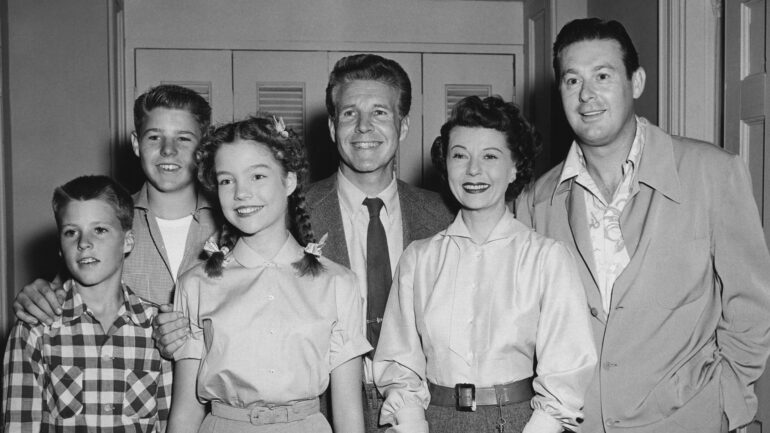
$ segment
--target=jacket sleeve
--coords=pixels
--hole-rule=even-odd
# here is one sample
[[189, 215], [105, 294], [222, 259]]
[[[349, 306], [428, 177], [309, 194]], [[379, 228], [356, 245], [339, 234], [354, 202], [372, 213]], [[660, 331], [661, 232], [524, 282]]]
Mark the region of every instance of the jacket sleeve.
[[517, 220], [531, 228], [534, 228], [533, 213], [534, 205], [535, 183], [532, 182], [524, 188], [524, 189], [520, 194], [511, 204], [512, 211]]
[[713, 244], [715, 270], [722, 289], [722, 314], [717, 331], [717, 341], [724, 361], [720, 379], [725, 413], [729, 421], [730, 430], [751, 422], [757, 410], [757, 398], [754, 392], [754, 384], [763, 372], [770, 347], [770, 257], [751, 189], [750, 177], [744, 164], [738, 156], [732, 156], [722, 176], [716, 176], [718, 185], [714, 195], [712, 209], [714, 213]]

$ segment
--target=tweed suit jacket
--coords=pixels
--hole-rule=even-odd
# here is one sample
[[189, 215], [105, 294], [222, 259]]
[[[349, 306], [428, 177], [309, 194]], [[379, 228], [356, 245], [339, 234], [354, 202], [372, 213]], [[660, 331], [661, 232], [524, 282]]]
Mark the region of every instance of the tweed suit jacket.
[[604, 312], [598, 287], [582, 187], [570, 179], [559, 183], [563, 162], [541, 177], [516, 203], [516, 217], [545, 235], [565, 243], [576, 257], [592, 318], [592, 326], [600, 360], [585, 400], [583, 433], [721, 432], [723, 413], [728, 418], [730, 431], [751, 421], [758, 407], [753, 384], [763, 372], [770, 347], [770, 260], [745, 164], [740, 158], [710, 144], [669, 135], [653, 125], [648, 125], [637, 177], [639, 189], [626, 206], [619, 220], [631, 261], [614, 283], [609, 313]]
[[[337, 173], [331, 176], [310, 185], [306, 195], [313, 230], [318, 237], [328, 232], [328, 238], [323, 250], [324, 257], [350, 268], [350, 260], [343, 225], [337, 188]], [[403, 245], [405, 249], [411, 241], [429, 237], [445, 228], [452, 222], [453, 214], [444, 202], [439, 194], [411, 186], [397, 179], [397, 189], [401, 207], [403, 232]]]

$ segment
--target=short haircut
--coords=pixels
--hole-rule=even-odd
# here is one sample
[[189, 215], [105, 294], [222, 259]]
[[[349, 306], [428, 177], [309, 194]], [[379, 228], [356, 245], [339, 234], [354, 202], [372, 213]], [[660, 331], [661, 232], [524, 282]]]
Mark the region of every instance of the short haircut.
[[181, 86], [173, 85], [160, 85], [150, 89], [141, 95], [135, 100], [133, 109], [135, 130], [137, 134], [141, 134], [147, 117], [150, 111], [156, 108], [160, 108], [186, 110], [191, 113], [199, 125], [201, 132], [205, 131], [209, 127], [211, 119], [211, 108], [208, 102], [196, 92], [192, 90]]
[[132, 228], [134, 212], [134, 207], [132, 197], [126, 190], [110, 177], [101, 175], [86, 175], [74, 179], [55, 189], [52, 200], [52, 206], [57, 225], [60, 229], [61, 223], [61, 215], [66, 205], [73, 201], [102, 200], [113, 208], [123, 230], [127, 231]]
[[553, 65], [555, 76], [558, 82], [561, 76], [559, 56], [564, 49], [570, 45], [578, 42], [590, 40], [614, 40], [619, 43], [628, 80], [640, 65], [637, 50], [623, 25], [619, 22], [614, 20], [607, 21], [599, 18], [585, 18], [571, 21], [564, 26], [559, 33], [553, 46]]
[[511, 201], [517, 197], [528, 183], [533, 179], [535, 159], [540, 149], [540, 138], [532, 125], [526, 120], [517, 106], [511, 102], [504, 102], [498, 95], [482, 99], [477, 96], [470, 96], [459, 101], [454, 107], [448, 120], [441, 128], [441, 135], [436, 138], [432, 146], [431, 153], [433, 163], [445, 179], [447, 174], [446, 159], [451, 131], [456, 127], [483, 128], [497, 130], [503, 134], [517, 171], [516, 179], [508, 186], [505, 197], [507, 201]]
[[329, 81], [326, 90], [326, 105], [328, 114], [332, 119], [336, 119], [335, 94], [337, 88], [343, 84], [359, 80], [377, 81], [390, 86], [399, 92], [398, 115], [402, 118], [408, 115], [411, 107], [411, 83], [407, 74], [401, 66], [393, 60], [372, 54], [357, 54], [345, 57], [337, 61], [329, 77]]

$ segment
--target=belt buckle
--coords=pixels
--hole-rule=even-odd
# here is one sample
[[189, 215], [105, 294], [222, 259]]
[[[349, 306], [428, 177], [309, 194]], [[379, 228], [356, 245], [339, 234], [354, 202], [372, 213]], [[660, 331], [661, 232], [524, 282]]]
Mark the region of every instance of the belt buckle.
[[474, 384], [464, 383], [459, 383], [455, 385], [456, 407], [457, 411], [463, 411], [476, 412], [476, 406], [475, 393], [476, 389]]

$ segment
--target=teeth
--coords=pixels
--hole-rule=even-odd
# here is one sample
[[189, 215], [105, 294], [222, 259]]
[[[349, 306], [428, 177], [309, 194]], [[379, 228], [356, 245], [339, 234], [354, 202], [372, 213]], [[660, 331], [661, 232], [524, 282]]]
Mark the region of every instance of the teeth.
[[94, 258], [90, 257], [86, 258], [85, 258], [78, 260], [79, 265], [80, 264], [88, 264], [97, 262], [98, 260]]
[[160, 164], [158, 165], [161, 170], [168, 171], [174, 171], [178, 169], [179, 167], [178, 165], [174, 164]]
[[489, 188], [489, 184], [465, 184], [463, 185], [464, 189], [472, 191], [480, 191], [485, 190]]
[[255, 213], [260, 210], [263, 206], [243, 206], [245, 207], [240, 207], [236, 209], [235, 210], [238, 215], [243, 216], [249, 215]]
[[379, 145], [379, 142], [373, 141], [368, 141], [364, 142], [355, 142], [353, 146], [359, 149], [368, 149], [376, 147]]

